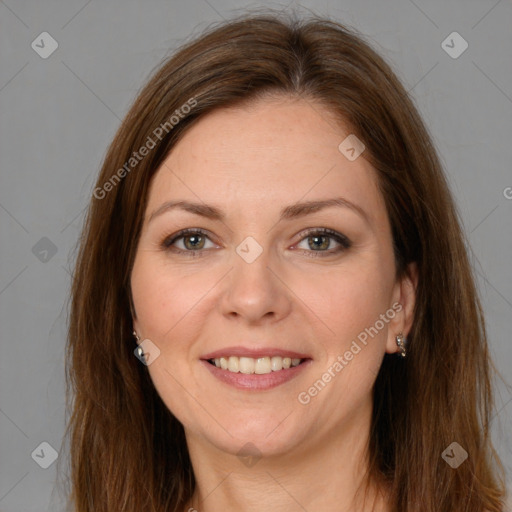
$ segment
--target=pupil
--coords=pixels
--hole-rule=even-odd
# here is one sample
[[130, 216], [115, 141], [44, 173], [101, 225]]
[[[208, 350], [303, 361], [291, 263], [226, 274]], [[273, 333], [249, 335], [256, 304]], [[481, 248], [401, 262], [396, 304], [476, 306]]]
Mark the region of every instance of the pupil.
[[[314, 240], [313, 244], [309, 244], [311, 248], [327, 248], [328, 244], [328, 242], [327, 237], [323, 236], [311, 236], [313, 237], [309, 237]], [[324, 241], [324, 243], [320, 245], [313, 245], [315, 244], [322, 239], [327, 240], [327, 245]]]
[[[184, 238], [185, 242], [185, 246], [188, 248], [196, 249], [202, 247], [202, 244], [200, 244], [200, 239], [203, 237], [201, 236], [194, 235], [190, 235]], [[191, 243], [191, 247], [189, 247], [190, 241], [191, 240], [196, 240]], [[199, 244], [198, 242], [199, 239]]]

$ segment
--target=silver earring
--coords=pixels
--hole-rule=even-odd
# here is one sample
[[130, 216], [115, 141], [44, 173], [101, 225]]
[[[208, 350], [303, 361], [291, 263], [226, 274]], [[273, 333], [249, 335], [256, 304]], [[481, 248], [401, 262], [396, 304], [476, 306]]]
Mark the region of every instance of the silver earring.
[[406, 357], [406, 352], [405, 343], [406, 341], [401, 331], [396, 337], [396, 343], [400, 349], [400, 354], [402, 357]]
[[[138, 345], [137, 349], [136, 347], [137, 354], [139, 357], [140, 358], [144, 357], [144, 352], [142, 346]], [[136, 338], [137, 342], [140, 342], [140, 339], [138, 335], [135, 330], [134, 330], [132, 334]]]

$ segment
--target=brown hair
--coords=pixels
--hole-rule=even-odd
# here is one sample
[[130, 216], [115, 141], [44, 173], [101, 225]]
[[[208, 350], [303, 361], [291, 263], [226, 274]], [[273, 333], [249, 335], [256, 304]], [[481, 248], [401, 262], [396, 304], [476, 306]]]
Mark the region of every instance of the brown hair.
[[[71, 499], [77, 512], [122, 510], [181, 511], [194, 491], [195, 481], [181, 424], [166, 407], [152, 384], [146, 367], [134, 357], [130, 288], [130, 275], [145, 209], [150, 181], [166, 156], [187, 129], [208, 112], [276, 92], [320, 102], [348, 126], [367, 146], [364, 155], [375, 169], [391, 223], [398, 279], [405, 274], [408, 262], [417, 262], [419, 278], [413, 326], [408, 338], [408, 357], [404, 360], [386, 354], [374, 390], [374, 407], [370, 437], [370, 478], [389, 483], [391, 510], [402, 512], [463, 510], [467, 512], [502, 511], [505, 484], [497, 476], [501, 463], [491, 444], [489, 425], [493, 405], [492, 376], [483, 316], [456, 209], [431, 139], [410, 97], [388, 65], [356, 31], [325, 19], [293, 21], [273, 15], [259, 15], [221, 24], [179, 50], [155, 72], [125, 117], [107, 153], [86, 218], [73, 280], [67, 359], [68, 407], [71, 412], [66, 435], [70, 435]], [[441, 457], [442, 451], [455, 440], [470, 454], [455, 471]], [[135, 164], [132, 153], [147, 143], [149, 137], [158, 144]], [[167, 122], [164, 135], [156, 142], [155, 129]], [[195, 106], [182, 116], [186, 102]], [[168, 122], [173, 113], [180, 122]]]

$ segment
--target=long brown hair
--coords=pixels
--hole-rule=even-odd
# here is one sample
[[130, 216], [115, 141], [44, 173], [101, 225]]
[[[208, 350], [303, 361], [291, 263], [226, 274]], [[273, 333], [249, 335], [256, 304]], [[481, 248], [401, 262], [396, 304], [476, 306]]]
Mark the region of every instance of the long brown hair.
[[[269, 94], [285, 94], [321, 102], [367, 146], [364, 155], [375, 169], [391, 223], [398, 279], [405, 274], [409, 262], [417, 262], [419, 277], [413, 327], [409, 334], [407, 360], [385, 355], [374, 389], [374, 408], [370, 436], [370, 478], [390, 484], [390, 507], [397, 512], [441, 511], [494, 512], [503, 510], [504, 480], [497, 475], [503, 469], [491, 443], [489, 425], [493, 408], [492, 379], [494, 368], [489, 358], [484, 319], [458, 216], [434, 146], [414, 104], [389, 66], [355, 30], [325, 19], [291, 20], [275, 15], [255, 15], [221, 24], [189, 43], [161, 65], [138, 96], [121, 125], [105, 157], [85, 222], [73, 279], [68, 345], [66, 354], [68, 394], [71, 483], [71, 500], [75, 511], [181, 511], [196, 487], [182, 425], [165, 406], [152, 384], [146, 367], [134, 357], [130, 288], [130, 275], [139, 237], [151, 178], [184, 132], [208, 112]], [[455, 440], [468, 454], [467, 460], [454, 470], [440, 454]], [[149, 138], [155, 143], [143, 158], [133, 156], [143, 146], [150, 147]]]

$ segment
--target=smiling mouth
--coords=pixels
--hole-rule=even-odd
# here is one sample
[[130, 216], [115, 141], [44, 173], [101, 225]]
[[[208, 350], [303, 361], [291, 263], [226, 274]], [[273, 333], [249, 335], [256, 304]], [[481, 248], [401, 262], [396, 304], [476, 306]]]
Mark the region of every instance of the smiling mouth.
[[302, 359], [278, 356], [253, 358], [249, 357], [226, 356], [207, 360], [207, 361], [218, 368], [234, 373], [253, 374], [268, 374], [272, 372], [276, 372], [289, 369], [298, 366], [303, 363], [307, 359]]

